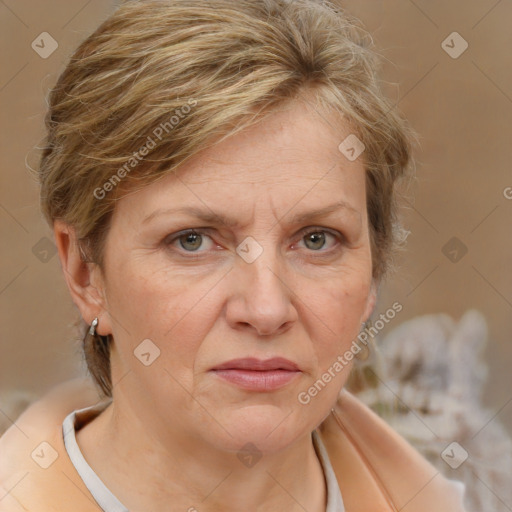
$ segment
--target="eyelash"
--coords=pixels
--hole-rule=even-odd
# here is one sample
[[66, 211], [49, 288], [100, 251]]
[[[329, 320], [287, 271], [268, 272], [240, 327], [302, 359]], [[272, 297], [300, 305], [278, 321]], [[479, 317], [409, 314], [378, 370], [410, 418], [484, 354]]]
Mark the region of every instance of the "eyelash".
[[[301, 241], [308, 235], [315, 233], [325, 233], [332, 236], [337, 242], [331, 249], [314, 251], [315, 250], [310, 250], [311, 256], [319, 258], [331, 255], [334, 252], [346, 241], [344, 235], [339, 232], [319, 227], [312, 227], [310, 228], [305, 228], [299, 240]], [[181, 238], [191, 234], [206, 236], [211, 239], [212, 239], [207, 228], [199, 228], [195, 229], [188, 229], [172, 235], [168, 235], [164, 240], [164, 244], [167, 246], [171, 246]], [[182, 248], [178, 249], [178, 253], [188, 259], [201, 258], [206, 251], [187, 251]]]

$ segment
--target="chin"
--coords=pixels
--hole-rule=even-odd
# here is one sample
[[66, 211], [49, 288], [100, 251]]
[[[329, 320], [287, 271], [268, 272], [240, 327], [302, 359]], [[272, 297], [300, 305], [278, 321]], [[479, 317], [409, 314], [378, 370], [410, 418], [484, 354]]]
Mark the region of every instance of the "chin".
[[239, 452], [241, 448], [249, 445], [253, 446], [262, 453], [278, 452], [286, 447], [313, 429], [314, 425], [310, 428], [304, 421], [304, 417], [299, 408], [294, 410], [268, 404], [254, 405], [243, 406], [224, 414], [220, 422], [226, 430], [218, 428], [214, 431], [222, 436], [215, 443], [227, 451]]

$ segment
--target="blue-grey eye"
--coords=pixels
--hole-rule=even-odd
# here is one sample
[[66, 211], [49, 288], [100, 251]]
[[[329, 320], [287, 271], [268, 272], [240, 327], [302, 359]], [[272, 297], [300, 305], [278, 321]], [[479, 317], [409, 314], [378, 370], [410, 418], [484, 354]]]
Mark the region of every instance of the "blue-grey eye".
[[306, 234], [303, 238], [305, 242], [307, 248], [314, 250], [318, 250], [323, 248], [326, 242], [326, 233], [321, 231], [317, 231]]
[[198, 233], [193, 232], [189, 232], [178, 237], [178, 239], [182, 248], [188, 251], [195, 251], [201, 247], [203, 240], [202, 235]]

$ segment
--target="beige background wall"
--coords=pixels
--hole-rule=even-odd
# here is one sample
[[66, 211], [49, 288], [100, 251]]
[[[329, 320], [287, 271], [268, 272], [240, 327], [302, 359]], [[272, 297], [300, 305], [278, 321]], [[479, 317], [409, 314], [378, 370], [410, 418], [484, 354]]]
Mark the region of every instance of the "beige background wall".
[[[509, 266], [512, 259], [512, 200], [505, 197], [507, 189], [512, 199], [511, 145], [512, 97], [512, 2], [508, 0], [389, 0], [344, 1], [349, 12], [361, 18], [387, 61], [383, 70], [387, 91], [418, 133], [421, 141], [416, 150], [418, 181], [413, 191], [416, 197], [405, 212], [405, 225], [410, 231], [407, 252], [400, 257], [401, 271], [383, 288], [379, 305], [384, 310], [397, 299], [405, 308], [392, 326], [420, 314], [445, 312], [457, 319], [467, 310], [474, 307], [484, 313], [489, 325], [489, 343], [485, 356], [490, 368], [485, 403], [512, 432], [512, 343], [512, 273]], [[77, 342], [72, 342], [75, 310], [68, 296], [49, 230], [39, 214], [37, 188], [26, 172], [25, 161], [35, 164], [32, 148], [41, 141], [46, 94], [73, 48], [111, 11], [115, 2], [104, 0], [5, 0], [0, 3], [0, 19], [3, 42], [0, 48], [1, 157], [0, 222], [2, 232], [0, 290], [0, 389], [21, 388], [40, 392], [82, 370]], [[56, 51], [44, 60], [30, 46], [40, 33], [47, 32], [59, 43]], [[441, 43], [455, 30], [468, 42], [468, 49], [454, 60], [443, 49]], [[454, 236], [468, 251], [458, 262], [449, 261], [442, 248]], [[447, 40], [453, 51], [461, 49], [460, 42]], [[51, 48], [47, 39], [41, 53]]]

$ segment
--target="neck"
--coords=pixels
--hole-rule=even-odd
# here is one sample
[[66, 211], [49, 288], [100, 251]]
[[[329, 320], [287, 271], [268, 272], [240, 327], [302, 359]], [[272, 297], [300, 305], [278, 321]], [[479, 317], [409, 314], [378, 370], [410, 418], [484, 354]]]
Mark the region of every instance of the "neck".
[[267, 453], [259, 459], [259, 453], [245, 454], [221, 451], [197, 439], [193, 439], [185, 432], [174, 432], [164, 438], [159, 432], [152, 431], [127, 407], [121, 408], [115, 399], [105, 411], [78, 432], [77, 441], [87, 461], [105, 484], [122, 503], [130, 510], [174, 511], [227, 512], [243, 510], [264, 512], [277, 510], [325, 512], [326, 496], [324, 476], [309, 433], [278, 453]]

